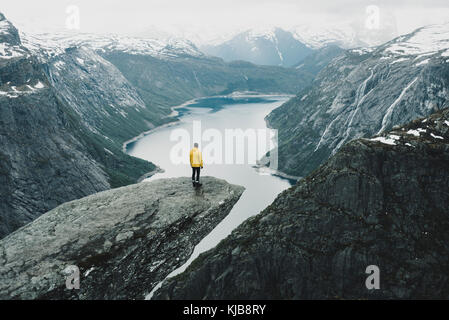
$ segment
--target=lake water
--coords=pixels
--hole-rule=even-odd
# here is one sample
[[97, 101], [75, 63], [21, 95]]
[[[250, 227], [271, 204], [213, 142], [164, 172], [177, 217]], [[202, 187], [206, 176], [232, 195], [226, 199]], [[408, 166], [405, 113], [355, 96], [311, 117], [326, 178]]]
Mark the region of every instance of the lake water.
[[[268, 129], [264, 120], [265, 116], [288, 100], [288, 96], [241, 96], [239, 97], [217, 97], [205, 98], [184, 106], [178, 109], [180, 121], [168, 126], [158, 128], [145, 136], [127, 145], [126, 152], [130, 155], [150, 161], [162, 168], [165, 172], [154, 175], [146, 181], [172, 177], [191, 176], [191, 169], [188, 163], [188, 150], [180, 154], [186, 159], [186, 163], [176, 164], [171, 153], [180, 141], [171, 141], [170, 136], [182, 129], [191, 136], [190, 141], [193, 145], [194, 126], [198, 127], [199, 120], [201, 124], [201, 133], [214, 128], [225, 137], [225, 129], [250, 129], [260, 132]], [[204, 150], [208, 143], [204, 141], [198, 141], [203, 151], [204, 168], [201, 172], [201, 176], [211, 176], [223, 179], [230, 183], [244, 186], [246, 190], [227, 217], [206, 237], [199, 243], [189, 261], [170, 275], [172, 276], [181, 272], [201, 253], [214, 247], [240, 224], [249, 217], [257, 214], [269, 205], [280, 192], [290, 187], [294, 182], [259, 170], [251, 164], [228, 164], [210, 164]], [[258, 150], [259, 155], [269, 151], [269, 147], [267, 143], [265, 150]]]

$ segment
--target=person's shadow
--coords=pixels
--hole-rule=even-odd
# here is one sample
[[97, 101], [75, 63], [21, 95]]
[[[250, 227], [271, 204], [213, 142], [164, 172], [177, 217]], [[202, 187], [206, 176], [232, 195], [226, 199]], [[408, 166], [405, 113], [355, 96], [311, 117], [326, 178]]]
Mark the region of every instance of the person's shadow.
[[202, 196], [204, 194], [202, 186], [195, 186], [194, 188], [195, 192], [195, 196]]

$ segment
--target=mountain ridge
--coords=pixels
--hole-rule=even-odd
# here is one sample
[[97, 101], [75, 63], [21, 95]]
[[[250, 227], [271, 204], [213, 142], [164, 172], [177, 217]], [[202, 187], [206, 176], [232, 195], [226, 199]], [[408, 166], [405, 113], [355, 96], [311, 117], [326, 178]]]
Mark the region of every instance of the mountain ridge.
[[[322, 69], [309, 87], [299, 92], [297, 96], [272, 112], [266, 119], [271, 126], [279, 131], [279, 157], [280, 171], [301, 178], [309, 173], [351, 139], [370, 136], [420, 117], [426, 116], [448, 105], [447, 94], [449, 89], [448, 76], [449, 68], [447, 56], [449, 33], [439, 32], [436, 40], [429, 36], [435, 33], [433, 27], [423, 27], [408, 35], [399, 37], [379, 47], [350, 49], [334, 59]], [[448, 25], [442, 25], [443, 30], [449, 30]]]
[[266, 30], [259, 31], [251, 29], [238, 34], [229, 40], [220, 44], [214, 45], [204, 45], [199, 48], [208, 54], [220, 57], [226, 61], [243, 60], [258, 64], [267, 65], [292, 66], [298, 63], [308, 55], [314, 51], [293, 37], [291, 33], [280, 28], [273, 28]]

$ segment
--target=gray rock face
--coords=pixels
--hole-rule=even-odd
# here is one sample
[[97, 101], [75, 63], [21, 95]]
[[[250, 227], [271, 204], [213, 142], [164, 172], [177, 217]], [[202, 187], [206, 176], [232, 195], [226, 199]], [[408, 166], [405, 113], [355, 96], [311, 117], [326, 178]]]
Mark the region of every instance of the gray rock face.
[[[16, 28], [6, 19], [4, 15], [0, 12], [0, 43], [6, 43], [5, 47], [13, 46], [17, 46], [21, 45], [20, 37]], [[9, 48], [4, 48], [7, 49]]]
[[89, 153], [88, 148], [79, 141], [77, 134], [77, 123], [49, 86], [44, 74], [40, 70], [35, 60], [29, 57], [21, 57], [13, 59], [2, 65], [0, 56], [0, 94], [0, 115], [0, 193], [2, 200], [0, 206], [0, 238], [61, 203], [110, 188], [109, 182], [106, 174], [101, 166]]
[[[103, 192], [78, 200], [64, 204], [45, 214], [0, 241], [0, 299], [142, 299], [160, 281], [172, 271], [183, 264], [193, 251], [195, 245], [217, 225], [229, 212], [244, 191], [243, 187], [228, 184], [223, 180], [205, 177], [201, 188], [195, 189], [188, 178], [179, 178], [146, 182]], [[65, 286], [66, 276], [63, 272], [68, 265], [77, 265], [81, 272], [80, 290], [67, 290]]]
[[[366, 299], [374, 298], [417, 299], [449, 299], [449, 215], [449, 108], [424, 120], [418, 120], [374, 139], [358, 139], [346, 145], [326, 163], [296, 185], [280, 194], [276, 200], [260, 214], [247, 220], [215, 248], [199, 256], [184, 273], [168, 281], [154, 294], [155, 299]], [[380, 290], [368, 290], [364, 284], [367, 278], [366, 267], [374, 264], [380, 268]]]
[[300, 70], [303, 72], [307, 72], [315, 76], [331, 62], [335, 58], [345, 52], [345, 50], [338, 46], [334, 44], [330, 44], [328, 45], [316, 50], [301, 61], [301, 62], [294, 66], [296, 70]]
[[304, 177], [315, 169], [346, 143], [353, 139], [372, 136], [380, 132], [389, 130], [395, 125], [401, 125], [420, 117], [424, 117], [443, 108], [448, 103], [449, 81], [449, 60], [446, 55], [449, 45], [449, 24], [424, 28], [375, 48], [349, 50], [329, 63], [317, 76], [310, 88], [302, 91], [294, 98], [272, 112], [267, 118], [270, 125], [279, 131], [279, 170], [293, 176]]
[[[101, 122], [96, 123], [83, 121], [82, 114], [74, 105], [83, 106], [76, 103], [82, 99], [80, 91], [76, 101], [69, 103], [62, 89], [56, 86], [48, 65], [43, 64], [35, 54], [22, 45], [17, 31], [7, 19], [0, 21], [0, 39], [5, 49], [0, 56], [0, 194], [2, 200], [0, 204], [0, 238], [13, 231], [60, 204], [97, 192], [135, 182], [143, 174], [152, 170], [156, 167], [142, 160], [129, 157], [122, 153], [120, 144], [104, 137], [99, 131], [102, 130]], [[91, 111], [92, 119], [98, 120], [98, 114]], [[76, 75], [77, 81], [82, 82], [81, 76]], [[79, 83], [68, 82], [76, 88]], [[77, 72], [72, 68], [72, 75]], [[107, 118], [103, 109], [103, 117]]]

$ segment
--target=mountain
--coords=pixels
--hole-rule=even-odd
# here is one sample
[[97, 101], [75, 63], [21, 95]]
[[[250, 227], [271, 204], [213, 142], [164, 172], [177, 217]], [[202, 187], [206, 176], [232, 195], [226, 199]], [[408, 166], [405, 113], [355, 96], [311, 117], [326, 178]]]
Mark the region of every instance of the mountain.
[[147, 172], [154, 170], [154, 165], [122, 154], [120, 149], [103, 137], [95, 134], [86, 127], [78, 115], [65, 103], [52, 85], [45, 67], [39, 61], [23, 44], [15, 27], [1, 14], [0, 19], [0, 96], [0, 139], [2, 147], [0, 151], [0, 192], [2, 200], [0, 207], [0, 238], [61, 203], [110, 188], [117, 180], [134, 181]]
[[[167, 279], [154, 296], [155, 299], [227, 299], [231, 300], [248, 299], [449, 299], [448, 257], [449, 247], [449, 218], [447, 212], [449, 201], [448, 185], [449, 177], [449, 108], [424, 119], [419, 119], [373, 138], [355, 140], [345, 145], [322, 166], [295, 186], [281, 193], [273, 203], [258, 215], [247, 220], [215, 248], [199, 256], [181, 275]], [[365, 284], [371, 271], [367, 272], [367, 266], [377, 266], [380, 272], [379, 289], [369, 291]]]
[[279, 28], [274, 28], [267, 30], [257, 30], [253, 29], [237, 34], [232, 38], [220, 44], [201, 46], [201, 50], [210, 55], [221, 57], [226, 61], [243, 60], [262, 65], [272, 65], [289, 67], [298, 63], [313, 51], [303, 43], [294, 38], [291, 33]]
[[0, 137], [2, 148], [0, 152], [0, 194], [2, 201], [0, 208], [0, 238], [60, 204], [101, 191], [134, 183], [144, 175], [150, 175], [157, 170], [155, 165], [122, 153], [124, 142], [148, 130], [177, 119], [170, 116], [172, 107], [198, 97], [242, 91], [293, 93], [310, 84], [313, 76], [300, 70], [269, 66], [259, 66], [246, 62], [225, 63], [222, 59], [203, 55], [191, 42], [180, 40], [158, 40], [73, 33], [63, 34], [22, 34], [1, 14], [0, 30]]
[[[218, 58], [207, 56], [197, 49], [195, 45], [189, 41], [176, 39], [165, 40], [157, 40], [117, 36], [82, 34], [42, 34], [27, 37], [26, 45], [38, 52], [50, 52], [50, 56], [58, 56], [59, 53], [77, 49], [90, 50], [117, 68], [122, 75], [136, 91], [154, 117], [148, 121], [163, 123], [167, 115], [171, 113], [171, 107], [197, 97], [231, 93], [235, 91], [253, 91], [267, 93], [293, 93], [309, 84], [312, 79], [311, 75], [300, 70], [292, 70], [285, 68], [270, 66], [258, 66], [245, 62], [237, 62], [227, 63]], [[94, 79], [101, 77], [92, 68], [88, 71]], [[84, 61], [87, 57], [74, 57], [78, 60]]]
[[[228, 184], [223, 180], [205, 177], [201, 191], [193, 189], [189, 178], [167, 179], [133, 185], [103, 192], [78, 200], [64, 204], [45, 214], [33, 222], [0, 240], [0, 299], [143, 299], [159, 281], [187, 261], [197, 243], [212, 230], [229, 212], [244, 191], [243, 187]], [[65, 268], [76, 265], [80, 272], [80, 290], [67, 290], [65, 286], [66, 281]]]
[[299, 41], [314, 49], [318, 49], [330, 45], [335, 45], [347, 49], [359, 47], [366, 47], [370, 45], [357, 38], [356, 31], [349, 25], [329, 26], [322, 26], [316, 27], [308, 25], [299, 25], [292, 28], [290, 32]]
[[295, 26], [289, 30], [297, 40], [305, 44], [311, 48], [316, 49], [333, 44], [346, 49], [361, 47], [377, 46], [389, 41], [398, 36], [395, 16], [387, 11], [383, 10], [379, 10], [379, 19], [377, 25], [372, 21], [373, 25], [367, 25], [371, 20], [369, 16], [360, 15], [352, 21], [344, 21], [334, 22], [320, 21], [320, 25], [312, 24], [304, 24]]
[[298, 64], [293, 67], [298, 70], [309, 73], [315, 76], [328, 64], [336, 57], [344, 53], [345, 50], [334, 44], [330, 44], [320, 48], [316, 50], [305, 58]]
[[390, 129], [395, 125], [403, 124], [416, 118], [426, 116], [446, 106], [448, 102], [449, 78], [449, 24], [423, 27], [410, 34], [402, 36], [378, 47], [353, 49], [348, 50], [331, 61], [317, 76], [310, 87], [300, 91], [298, 95], [271, 113], [267, 118], [268, 124], [279, 131], [279, 170], [290, 175], [302, 177], [307, 175], [347, 142], [354, 138], [367, 137]]

